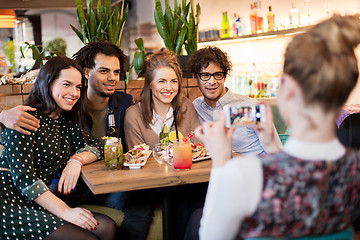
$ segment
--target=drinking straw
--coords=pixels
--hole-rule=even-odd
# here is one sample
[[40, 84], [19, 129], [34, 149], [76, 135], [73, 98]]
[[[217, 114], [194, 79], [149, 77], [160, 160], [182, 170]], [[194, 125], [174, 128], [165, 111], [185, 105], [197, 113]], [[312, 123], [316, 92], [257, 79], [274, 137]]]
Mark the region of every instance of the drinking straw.
[[176, 134], [176, 141], [179, 142], [179, 137], [178, 133], [177, 122], [176, 118], [179, 110], [180, 108], [180, 106], [178, 106], [177, 109], [176, 108], [173, 112], [175, 126]]

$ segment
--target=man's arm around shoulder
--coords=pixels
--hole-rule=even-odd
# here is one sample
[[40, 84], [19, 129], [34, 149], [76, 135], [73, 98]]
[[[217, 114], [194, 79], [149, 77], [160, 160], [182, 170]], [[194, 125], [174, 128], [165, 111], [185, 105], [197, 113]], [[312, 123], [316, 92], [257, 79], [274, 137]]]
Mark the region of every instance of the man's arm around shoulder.
[[39, 126], [39, 120], [29, 113], [26, 111], [36, 111], [36, 109], [29, 106], [27, 106], [19, 105], [19, 106], [0, 112], [0, 122], [8, 128], [13, 129], [21, 133], [27, 135], [31, 135], [30, 131], [36, 131]]

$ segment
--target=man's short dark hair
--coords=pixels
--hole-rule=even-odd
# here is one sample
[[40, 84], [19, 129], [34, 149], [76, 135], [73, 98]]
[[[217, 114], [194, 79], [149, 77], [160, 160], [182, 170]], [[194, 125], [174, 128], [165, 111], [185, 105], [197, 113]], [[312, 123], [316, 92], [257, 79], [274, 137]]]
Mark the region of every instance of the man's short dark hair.
[[207, 47], [197, 50], [191, 57], [189, 61], [189, 66], [190, 72], [196, 76], [200, 72], [202, 68], [207, 68], [210, 63], [211, 62], [219, 66], [226, 74], [227, 75], [231, 69], [232, 64], [231, 63], [227, 54], [218, 48], [213, 46], [207, 46]]
[[125, 65], [126, 57], [121, 49], [117, 46], [110, 42], [89, 42], [86, 46], [82, 47], [79, 51], [74, 54], [72, 58], [83, 68], [88, 67], [86, 68], [92, 69], [95, 65], [94, 59], [96, 55], [100, 53], [105, 55], [108, 56], [114, 56], [118, 58], [119, 60], [120, 66], [120, 70], [122, 74], [125, 73]]

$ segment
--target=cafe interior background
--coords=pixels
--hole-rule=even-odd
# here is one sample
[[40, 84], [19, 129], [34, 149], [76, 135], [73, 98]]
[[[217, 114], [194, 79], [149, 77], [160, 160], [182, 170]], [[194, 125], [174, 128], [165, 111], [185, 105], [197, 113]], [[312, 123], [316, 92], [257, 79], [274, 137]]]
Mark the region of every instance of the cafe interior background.
[[[227, 52], [233, 62], [233, 69], [225, 84], [234, 92], [249, 95], [251, 91], [249, 84], [249, 79], [253, 82], [265, 82], [269, 87], [266, 97], [276, 97], [276, 92], [281, 74], [283, 55], [288, 42], [297, 34], [304, 31], [310, 26], [334, 14], [360, 14], [360, 0], [347, 0], [343, 1], [333, 0], [242, 0], [194, 0], [195, 4], [199, 3], [201, 7], [198, 48], [208, 45], [215, 45]], [[75, 0], [0, 0], [0, 10], [9, 9], [15, 10], [16, 17], [13, 26], [0, 28], [0, 55], [5, 56], [4, 47], [10, 36], [14, 39], [15, 51], [15, 71], [30, 69], [34, 63], [29, 50], [25, 59], [20, 58], [20, 48], [26, 41], [34, 45], [36, 40], [43, 45], [56, 38], [62, 38], [67, 43], [66, 54], [70, 58], [83, 44], [71, 28], [70, 24], [80, 29], [76, 14]], [[134, 40], [140, 37], [143, 38], [146, 52], [155, 51], [164, 46], [163, 42], [157, 31], [154, 19], [155, 0], [125, 0], [129, 7], [129, 11], [122, 37], [122, 48], [131, 61], [134, 52], [138, 50]], [[240, 17], [242, 30], [241, 35], [223, 39], [210, 34], [222, 29], [223, 14], [226, 10], [231, 27], [235, 19], [234, 14]], [[262, 33], [251, 34], [250, 21], [251, 5], [257, 1], [259, 16], [263, 16], [264, 26]], [[267, 15], [270, 5], [275, 16], [275, 29], [280, 31], [267, 32]], [[297, 9], [299, 16], [299, 26], [291, 26], [289, 22], [289, 16], [293, 6]], [[360, 103], [360, 82], [349, 99], [348, 104]], [[1, 109], [8, 108], [11, 101], [0, 98]], [[121, 4], [121, 0], [112, 0], [112, 5]], [[8, 71], [8, 67], [4, 67], [0, 70], [3, 74]], [[133, 71], [129, 79], [137, 79]], [[360, 52], [360, 48], [356, 48], [357, 56]], [[169, 0], [171, 6], [173, 6], [173, 0]], [[163, 7], [165, 0], [161, 0]], [[0, 25], [2, 20], [0, 13]], [[94, 0], [94, 5], [98, 2]]]

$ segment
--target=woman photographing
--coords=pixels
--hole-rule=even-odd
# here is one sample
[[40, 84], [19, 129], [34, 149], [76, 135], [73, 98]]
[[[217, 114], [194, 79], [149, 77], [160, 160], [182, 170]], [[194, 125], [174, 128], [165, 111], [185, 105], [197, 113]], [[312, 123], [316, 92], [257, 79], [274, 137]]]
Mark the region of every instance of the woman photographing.
[[[295, 36], [286, 49], [283, 74], [278, 94], [278, 105], [280, 113], [285, 122], [291, 129], [290, 137], [281, 151], [273, 142], [272, 121], [257, 126], [263, 146], [279, 151], [260, 157], [241, 157], [230, 159], [232, 130], [224, 128], [224, 119], [215, 123], [207, 123], [196, 131], [197, 136], [204, 142], [214, 162], [199, 233], [201, 239], [242, 239], [256, 237], [279, 237], [294, 238], [304, 236], [328, 235], [346, 230], [359, 214], [360, 192], [360, 154], [357, 150], [347, 149], [336, 138], [335, 120], [355, 85], [359, 76], [357, 60], [353, 50], [360, 42], [360, 18], [355, 16], [334, 16], [304, 33]], [[271, 109], [267, 107], [267, 119], [272, 119]]]

